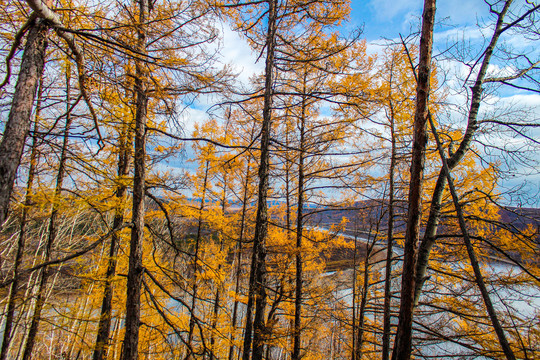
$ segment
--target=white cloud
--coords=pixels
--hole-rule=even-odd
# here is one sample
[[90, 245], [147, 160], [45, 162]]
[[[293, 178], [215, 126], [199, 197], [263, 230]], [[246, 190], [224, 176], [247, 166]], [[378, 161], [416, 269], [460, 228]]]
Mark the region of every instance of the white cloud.
[[483, 39], [487, 36], [491, 35], [493, 28], [491, 27], [484, 27], [482, 28], [475, 25], [467, 25], [469, 26], [454, 27], [450, 29], [442, 31], [435, 32], [434, 37], [434, 41], [436, 44], [441, 43], [441, 45], [445, 45], [454, 43], [459, 42], [474, 42]]
[[398, 1], [392, 0], [374, 0], [376, 1], [371, 1], [370, 6], [373, 12], [376, 16], [378, 20], [391, 20], [396, 17], [400, 14], [406, 12], [411, 12], [412, 10], [416, 10], [420, 8], [418, 1], [408, 0], [402, 0]]
[[367, 55], [371, 56], [372, 55], [382, 54], [382, 53], [386, 47], [387, 47], [383, 41], [371, 41], [366, 43], [366, 51]]
[[518, 105], [530, 107], [536, 107], [540, 108], [540, 94], [517, 94], [515, 95], [514, 95], [503, 98], [504, 100]]
[[252, 76], [258, 73], [261, 73], [264, 68], [263, 61], [256, 62], [257, 56], [248, 44], [247, 41], [229, 27], [228, 24], [223, 24], [223, 31], [222, 48], [221, 53], [223, 57], [222, 62], [231, 66], [234, 72], [238, 74], [237, 79], [246, 85]]
[[195, 124], [201, 124], [205, 122], [209, 118], [209, 114], [205, 110], [199, 109], [192, 107], [188, 107], [182, 112], [181, 117], [181, 123], [184, 125], [183, 130], [184, 134], [188, 137], [192, 136], [193, 132], [195, 129]]

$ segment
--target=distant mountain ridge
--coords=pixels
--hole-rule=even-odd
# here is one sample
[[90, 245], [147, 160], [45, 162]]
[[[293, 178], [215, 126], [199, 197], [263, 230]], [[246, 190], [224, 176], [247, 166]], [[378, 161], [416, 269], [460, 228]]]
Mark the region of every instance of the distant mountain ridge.
[[[374, 200], [359, 201], [346, 208], [319, 208], [310, 215], [307, 216], [312, 225], [328, 227], [334, 224], [339, 224], [345, 217], [348, 222], [347, 229], [350, 233], [353, 228], [361, 229], [365, 231], [378, 225], [379, 231], [386, 231], [388, 222], [388, 202], [383, 200]], [[524, 230], [529, 224], [540, 229], [540, 208], [502, 207], [498, 209], [500, 217], [500, 225], [519, 230]], [[407, 202], [403, 200], [397, 200], [395, 203], [395, 210], [394, 229], [397, 231], [404, 231], [405, 229], [407, 210]], [[306, 209], [306, 213], [309, 213], [311, 209]]]

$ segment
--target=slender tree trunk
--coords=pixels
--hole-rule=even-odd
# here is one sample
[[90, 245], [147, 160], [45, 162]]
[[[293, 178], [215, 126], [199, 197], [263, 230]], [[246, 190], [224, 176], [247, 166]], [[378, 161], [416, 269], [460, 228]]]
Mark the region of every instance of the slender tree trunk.
[[[49, 261], [52, 249], [57, 237], [58, 229], [58, 217], [59, 209], [58, 202], [62, 192], [63, 183], [65, 176], [65, 169], [67, 161], [67, 156], [69, 141], [69, 133], [72, 121], [70, 99], [70, 74], [67, 77], [66, 101], [67, 113], [62, 147], [58, 171], [56, 181], [55, 193], [52, 202], [52, 211], [49, 219], [48, 236], [45, 246], [44, 258], [44, 262]], [[37, 294], [36, 303], [30, 326], [26, 343], [23, 354], [23, 360], [30, 360], [37, 335], [41, 314], [46, 298], [46, 288], [50, 274], [49, 267], [43, 267], [41, 271], [41, 277]]]
[[[139, 331], [140, 323], [140, 301], [142, 281], [144, 269], [142, 262], [142, 247], [144, 238], [145, 188], [146, 127], [147, 108], [148, 98], [145, 87], [143, 65], [139, 59], [135, 61], [136, 69], [135, 83], [136, 95], [135, 130], [134, 163], [132, 226], [130, 244], [129, 265], [127, 281], [125, 328], [125, 335], [123, 343], [122, 360], [138, 360]], [[139, 16], [137, 29], [138, 37], [137, 49], [141, 53], [146, 53], [146, 24], [149, 7], [148, 0], [139, 0]]]
[[416, 246], [419, 235], [419, 227], [421, 215], [421, 199], [423, 183], [423, 175], [425, 156], [425, 151], [427, 143], [426, 123], [427, 119], [430, 77], [431, 69], [431, 59], [435, 13], [435, 0], [424, 0], [424, 8], [422, 30], [420, 42], [420, 53], [416, 100], [416, 107], [414, 123], [414, 132], [412, 153], [411, 172], [408, 202], [408, 215], [405, 238], [400, 310], [398, 328], [392, 356], [392, 360], [409, 360], [411, 355], [412, 329], [412, 322], [414, 306], [415, 275], [416, 263]]
[[20, 230], [17, 243], [16, 252], [13, 271], [12, 275], [14, 279], [10, 287], [3, 338], [2, 345], [0, 352], [0, 360], [6, 360], [12, 336], [13, 323], [18, 286], [19, 286], [19, 270], [22, 260], [24, 252], [26, 236], [26, 227], [29, 209], [32, 204], [33, 188], [33, 183], [35, 175], [38, 154], [37, 141], [38, 120], [40, 111], [43, 86], [43, 79], [41, 76], [38, 94], [38, 98], [36, 106], [36, 115], [34, 121], [34, 128], [30, 158], [30, 164], [27, 182], [25, 201], [21, 218]]
[[[212, 319], [212, 330], [210, 342], [211, 348], [210, 360], [214, 360], [216, 358], [215, 353], [215, 335], [217, 328], [219, 312], [220, 304], [220, 300], [223, 283], [219, 279], [215, 282], [216, 284], [216, 292], [214, 301], [214, 305]], [[225, 170], [223, 177], [223, 196], [221, 200], [222, 210], [222, 215], [225, 216], [226, 214], [227, 196], [227, 173]], [[224, 251], [224, 246], [223, 237], [221, 237], [220, 242], [220, 253]], [[217, 269], [218, 275], [222, 269], [222, 265], [220, 262]]]
[[[212, 329], [210, 343], [210, 360], [216, 359], [215, 350], [215, 333], [217, 332], [217, 328], [219, 312], [220, 304], [221, 289], [222, 283], [216, 283], [216, 292], [214, 300], [214, 304], [212, 316], [212, 320], [211, 329]], [[220, 247], [220, 251], [223, 251], [223, 241], [221, 241]], [[218, 267], [218, 272], [221, 271], [221, 264]]]
[[201, 199], [201, 204], [199, 208], [197, 230], [194, 255], [193, 278], [192, 299], [191, 297], [190, 314], [189, 329], [187, 343], [188, 347], [186, 357], [186, 359], [189, 359], [192, 353], [192, 343], [195, 324], [195, 316], [196, 302], [198, 294], [197, 273], [199, 270], [198, 265], [200, 254], [200, 247], [202, 231], [202, 213], [204, 209], [206, 198], [206, 193], [208, 185], [209, 165], [208, 159], [205, 163], [205, 173], [203, 183], [203, 191]]
[[[513, 0], [508, 0], [499, 14], [495, 29], [490, 42], [485, 51], [483, 59], [474, 85], [471, 90], [471, 102], [469, 110], [467, 128], [464, 136], [456, 152], [449, 157], [447, 164], [450, 171], [456, 167], [464, 157], [470, 146], [478, 128], [478, 121], [477, 119], [483, 93], [483, 84], [492, 56], [505, 24], [504, 19]], [[430, 210], [424, 236], [419, 247], [416, 269], [415, 304], [418, 303], [422, 287], [426, 279], [426, 275], [431, 249], [435, 243], [437, 230], [440, 217], [442, 198], [447, 180], [444, 170], [441, 168], [432, 196]]]
[[369, 287], [369, 260], [375, 244], [376, 234], [371, 244], [366, 244], [366, 258], [364, 264], [363, 284], [362, 289], [361, 295], [362, 297], [358, 314], [358, 323], [356, 335], [355, 360], [359, 360], [362, 358], [363, 350], [364, 321], [365, 317], [367, 303], [367, 299]]
[[303, 218], [304, 194], [304, 184], [305, 180], [304, 167], [305, 136], [306, 106], [306, 90], [305, 86], [307, 73], [304, 73], [303, 91], [300, 124], [300, 141], [298, 171], [298, 187], [296, 237], [296, 251], [295, 298], [294, 325], [294, 334], [293, 351], [291, 356], [291, 360], [299, 360], [301, 348], [301, 321], [302, 301], [303, 291], [302, 293], [303, 278], [302, 265], [303, 267], [302, 256]]
[[248, 197], [248, 188], [250, 177], [249, 175], [250, 171], [250, 166], [248, 161], [246, 169], [246, 177], [243, 185], [244, 187], [242, 209], [240, 223], [240, 229], [237, 247], [236, 269], [235, 274], [236, 274], [235, 285], [235, 298], [233, 306], [232, 319], [232, 330], [230, 336], [231, 343], [229, 349], [228, 360], [232, 360], [234, 353], [234, 347], [233, 339], [237, 326], [238, 308], [239, 302], [237, 299], [237, 295], [240, 289], [240, 283], [242, 255], [246, 220], [246, 216]]
[[[281, 275], [279, 281], [279, 285], [276, 291], [277, 295], [268, 312], [266, 323], [268, 328], [267, 332], [270, 336], [272, 334], [273, 328], [277, 322], [277, 311], [279, 308], [279, 304], [282, 302], [285, 295], [285, 275]], [[271, 349], [272, 347], [268, 344], [266, 344], [265, 349], [266, 356], [266, 360], [271, 360]]]
[[[291, 224], [291, 200], [292, 196], [291, 192], [291, 170], [293, 161], [291, 159], [291, 152], [286, 152], [284, 157], [285, 183], [285, 199], [286, 203], [285, 220], [285, 227], [286, 231], [287, 243], [290, 243], [292, 241], [291, 236], [292, 229]], [[294, 317], [289, 320], [290, 332], [290, 338], [289, 340], [291, 350], [294, 348], [294, 341], [295, 337], [294, 333], [295, 329], [294, 324]], [[285, 139], [285, 143], [288, 147], [291, 145], [290, 134], [287, 121], [285, 121], [285, 129], [284, 133]], [[293, 278], [290, 274], [288, 280], [291, 285], [293, 282]]]
[[121, 325], [122, 320], [121, 320], [117, 318], [114, 323], [113, 328], [112, 336], [113, 342], [111, 358], [116, 360], [119, 356], [119, 352], [121, 354], [122, 345], [121, 345], [119, 340], [115, 341], [115, 339], [120, 339], [120, 335]]
[[[117, 257], [118, 250], [120, 243], [120, 234], [114, 232], [111, 238], [107, 267], [105, 277], [104, 292], [98, 329], [93, 356], [93, 360], [102, 360], [106, 357], [108, 348], [112, 316], [112, 309], [113, 289], [112, 280], [116, 273]], [[124, 202], [127, 189], [124, 180], [127, 176], [129, 172], [129, 159], [130, 155], [129, 144], [130, 144], [129, 125], [126, 124], [120, 136], [120, 150], [118, 156], [118, 165], [117, 172], [119, 183], [115, 191], [115, 195], [117, 202], [113, 223], [113, 229], [119, 228], [124, 221]]]
[[[385, 265], [384, 305], [383, 312], [382, 360], [389, 360], [391, 328], [391, 303], [392, 295], [391, 291], [392, 269], [393, 245], [394, 210], [394, 204], [395, 168], [397, 159], [396, 150], [396, 139], [394, 119], [394, 110], [391, 96], [389, 100], [390, 114], [391, 148], [391, 155], [389, 171], [389, 189], [388, 212], [387, 237], [387, 251]], [[392, 86], [392, 79], [390, 82], [390, 89]]]
[[469, 235], [461, 205], [459, 203], [459, 198], [456, 191], [442, 146], [437, 133], [433, 122], [431, 116], [429, 118], [431, 127], [435, 138], [440, 156], [443, 163], [443, 170], [446, 176], [454, 205], [457, 214], [460, 227], [474, 274], [476, 283], [479, 288], [489, 316], [503, 352], [508, 360], [516, 360], [515, 356], [507, 340], [503, 329], [497, 317], [496, 312], [483, 279], [479, 264]]
[[48, 28], [44, 21], [36, 20], [29, 31], [10, 111], [0, 146], [0, 228], [7, 217], [11, 195], [17, 171], [23, 151], [25, 141], [31, 125], [31, 115], [38, 86], [44, 68], [46, 52]]
[[[277, 0], [268, 0], [269, 7], [268, 16], [268, 26], [266, 44], [265, 85], [263, 112], [263, 119], [261, 133], [260, 160], [258, 175], [259, 177], [258, 204], [256, 218], [250, 279], [244, 339], [243, 360], [249, 360], [250, 349], [253, 340], [253, 360], [262, 360], [266, 334], [266, 330], [264, 321], [266, 304], [266, 240], [268, 227], [267, 196], [269, 185], [269, 145], [272, 116], [273, 84], [274, 58], [277, 15]], [[255, 301], [255, 313], [253, 325], [250, 321], [253, 303]]]
[[352, 334], [351, 339], [352, 343], [351, 350], [351, 360], [356, 360], [356, 341], [357, 323], [356, 318], [357, 310], [356, 312], [357, 292], [356, 286], [357, 280], [357, 264], [358, 242], [358, 230], [356, 226], [355, 227], [354, 249], [353, 256], [353, 270], [352, 293], [352, 318], [351, 322], [352, 326]]
[[89, 323], [88, 318], [88, 314], [92, 314], [91, 313], [92, 304], [90, 302], [91, 298], [90, 295], [93, 291], [94, 285], [96, 283], [92, 283], [88, 290], [86, 295], [84, 301], [83, 305], [78, 307], [76, 316], [73, 318], [71, 327], [69, 330], [70, 334], [68, 340], [69, 347], [68, 347], [66, 359], [72, 359], [72, 354], [76, 348], [79, 355], [82, 349], [80, 339], [84, 337]]
[[[23, 299], [26, 299], [20, 318], [24, 317], [24, 323], [26, 324], [30, 323], [35, 308], [37, 291], [41, 273], [38, 270], [30, 274], [27, 281], [27, 285]], [[32, 257], [32, 266], [35, 266], [40, 261], [39, 257], [40, 249], [43, 247], [46, 240], [44, 237], [46, 236], [45, 231], [43, 231], [43, 235], [39, 235], [39, 241], [36, 247], [36, 249]], [[17, 359], [19, 359], [22, 355], [28, 339], [28, 332], [25, 328], [26, 333], [22, 334], [23, 338], [18, 347], [17, 352]]]

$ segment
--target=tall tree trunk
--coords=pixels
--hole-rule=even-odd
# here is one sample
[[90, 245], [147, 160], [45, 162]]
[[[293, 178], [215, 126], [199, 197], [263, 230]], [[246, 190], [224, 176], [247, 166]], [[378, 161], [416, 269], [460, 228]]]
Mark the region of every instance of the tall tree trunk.
[[[450, 171], [456, 167], [464, 157], [470, 146], [478, 128], [478, 122], [477, 118], [483, 93], [483, 84], [492, 56], [505, 24], [504, 19], [513, 0], [508, 0], [499, 14], [498, 19], [491, 40], [484, 53], [483, 59], [474, 85], [471, 89], [471, 102], [469, 110], [467, 128], [463, 138], [456, 152], [448, 159], [447, 164]], [[423, 239], [419, 247], [416, 269], [415, 304], [418, 303], [422, 287], [426, 279], [426, 275], [431, 249], [435, 243], [437, 230], [440, 217], [442, 198], [447, 180], [444, 170], [441, 168], [432, 196], [429, 215]]]
[[240, 283], [242, 255], [246, 220], [246, 216], [248, 197], [248, 188], [250, 177], [249, 175], [250, 171], [250, 166], [248, 160], [246, 171], [246, 177], [243, 185], [244, 187], [241, 217], [240, 222], [240, 228], [239, 237], [237, 245], [236, 269], [235, 272], [236, 279], [235, 280], [235, 298], [233, 306], [232, 319], [232, 330], [230, 336], [230, 341], [231, 343], [229, 349], [228, 360], [232, 360], [234, 355], [234, 347], [233, 339], [237, 325], [238, 309], [239, 301], [236, 299], [240, 289]]
[[197, 232], [195, 242], [193, 273], [193, 283], [191, 303], [189, 311], [190, 313], [189, 329], [187, 343], [188, 347], [186, 356], [186, 360], [190, 358], [192, 353], [192, 343], [195, 324], [195, 316], [196, 302], [198, 294], [198, 286], [197, 282], [198, 278], [197, 273], [199, 270], [198, 261], [199, 263], [202, 228], [202, 213], [204, 209], [206, 198], [206, 193], [208, 185], [209, 165], [208, 159], [205, 163], [205, 173], [203, 183], [203, 191], [201, 199], [201, 204], [198, 210], [198, 215]]
[[[135, 125], [134, 168], [133, 190], [132, 227], [130, 243], [129, 266], [127, 279], [125, 336], [123, 341], [122, 360], [138, 360], [139, 329], [140, 325], [140, 301], [142, 281], [144, 271], [142, 261], [142, 247], [144, 238], [145, 188], [146, 127], [148, 97], [143, 80], [145, 76], [142, 61], [137, 59], [135, 62], [136, 68], [135, 80], [136, 100]], [[136, 49], [143, 55], [146, 51], [146, 25], [149, 8], [148, 0], [138, 0], [139, 6], [139, 17], [137, 27], [138, 40]]]
[[0, 352], [0, 360], [6, 360], [12, 336], [16, 297], [19, 284], [19, 269], [23, 258], [26, 236], [26, 227], [29, 209], [32, 204], [33, 188], [33, 183], [35, 175], [38, 154], [37, 143], [37, 138], [38, 122], [41, 105], [42, 92], [43, 88], [43, 77], [41, 77], [39, 87], [36, 108], [36, 115], [34, 121], [34, 128], [30, 158], [30, 165], [28, 173], [25, 201], [22, 214], [19, 234], [17, 243], [16, 252], [13, 268], [13, 281], [10, 287], [4, 331], [2, 345]]
[[10, 199], [17, 171], [23, 151], [25, 141], [31, 125], [31, 115], [38, 86], [44, 68], [46, 52], [48, 27], [42, 20], [35, 20], [30, 29], [24, 51], [15, 91], [0, 147], [0, 228], [7, 217]]
[[394, 59], [392, 59], [390, 74], [390, 87], [388, 97], [389, 107], [390, 113], [388, 118], [389, 120], [391, 140], [391, 154], [389, 170], [389, 189], [388, 212], [387, 235], [387, 250], [385, 264], [384, 304], [383, 307], [383, 323], [382, 346], [382, 360], [388, 360], [390, 353], [391, 321], [391, 302], [392, 298], [391, 283], [392, 279], [393, 237], [394, 217], [395, 213], [394, 204], [395, 182], [395, 168], [397, 160], [397, 142], [395, 128], [395, 115], [392, 94]]
[[352, 315], [351, 324], [352, 329], [351, 334], [352, 332], [351, 340], [352, 344], [351, 349], [351, 360], [356, 360], [356, 336], [357, 328], [356, 324], [357, 324], [356, 318], [357, 310], [356, 312], [357, 292], [356, 286], [357, 280], [357, 263], [358, 243], [358, 239], [357, 237], [358, 233], [355, 225], [354, 251], [353, 252], [353, 264], [352, 299]]
[[411, 172], [408, 201], [408, 215], [405, 238], [400, 310], [398, 328], [392, 356], [392, 360], [409, 360], [411, 355], [412, 329], [412, 323], [414, 303], [416, 257], [416, 246], [419, 235], [419, 227], [421, 215], [421, 199], [423, 184], [423, 176], [425, 156], [425, 151], [427, 143], [426, 123], [427, 119], [430, 77], [431, 69], [431, 60], [435, 14], [435, 6], [436, 0], [424, 0], [424, 6], [422, 32], [420, 42], [420, 52], [416, 99], [416, 107], [414, 123], [414, 132], [412, 153]]
[[[291, 159], [292, 155], [291, 152], [285, 152], [284, 157], [284, 164], [285, 196], [286, 205], [285, 216], [285, 224], [287, 244], [292, 241], [291, 236], [292, 231], [291, 222], [291, 211], [292, 213], [291, 204], [292, 193], [291, 186], [291, 172], [293, 161]], [[290, 332], [291, 335], [289, 340], [291, 349], [295, 348], [294, 347], [294, 340], [295, 338], [294, 333], [295, 329], [294, 324], [294, 317], [289, 320]], [[288, 126], [288, 121], [285, 121], [285, 128], [284, 133], [286, 146], [291, 146], [290, 133]], [[293, 282], [293, 278], [290, 274], [288, 280], [291, 285]]]
[[[21, 321], [26, 324], [30, 323], [35, 308], [37, 289], [41, 274], [38, 270], [30, 274], [26, 282], [27, 284], [23, 297], [26, 301], [24, 302], [20, 317], [25, 319]], [[35, 266], [42, 259], [39, 259], [39, 254], [46, 240], [43, 235], [39, 235], [39, 240], [33, 255], [31, 256], [32, 262], [32, 266]], [[22, 341], [20, 341], [17, 351], [17, 358], [18, 360], [23, 353], [23, 349], [25, 348], [28, 336], [28, 332], [25, 325], [25, 334], [22, 334]]]
[[[268, 25], [266, 43], [265, 86], [260, 151], [258, 202], [256, 218], [250, 279], [244, 339], [243, 360], [249, 360], [250, 349], [253, 340], [253, 360], [262, 360], [263, 352], [266, 335], [266, 331], [264, 319], [266, 304], [266, 241], [268, 226], [267, 199], [269, 184], [269, 145], [272, 116], [273, 84], [274, 58], [277, 15], [277, 0], [268, 0], [269, 7], [268, 16]], [[250, 321], [253, 303], [255, 303], [255, 314], [253, 323]]]
[[[100, 317], [93, 356], [93, 360], [102, 360], [106, 357], [109, 343], [112, 314], [112, 307], [113, 289], [112, 280], [116, 273], [117, 257], [118, 250], [120, 243], [120, 234], [114, 232], [111, 238], [105, 277], [104, 292], [101, 309]], [[115, 191], [115, 195], [117, 203], [113, 223], [113, 229], [119, 228], [124, 221], [124, 204], [127, 187], [124, 181], [129, 172], [129, 162], [130, 152], [129, 148], [130, 142], [130, 137], [129, 124], [125, 124], [120, 135], [117, 173], [119, 182]]]
[[395, 184], [394, 175], [397, 155], [396, 152], [396, 138], [394, 122], [394, 114], [392, 101], [390, 98], [390, 119], [391, 141], [391, 155], [389, 171], [389, 189], [388, 212], [387, 237], [387, 250], [385, 264], [384, 304], [383, 311], [383, 317], [382, 360], [388, 360], [389, 358], [391, 328], [391, 301], [392, 297], [391, 290], [392, 271], [393, 243], [394, 209], [394, 188]]
[[[66, 120], [62, 147], [56, 182], [55, 192], [52, 201], [52, 210], [49, 220], [47, 241], [45, 245], [44, 262], [49, 261], [52, 249], [58, 233], [58, 218], [59, 208], [58, 201], [62, 191], [63, 183], [65, 176], [65, 170], [68, 156], [69, 134], [72, 121], [70, 98], [70, 75], [67, 76], [66, 103]], [[41, 276], [37, 293], [36, 304], [29, 329], [26, 343], [23, 354], [23, 360], [30, 360], [37, 335], [42, 310], [46, 299], [46, 288], [50, 274], [49, 267], [43, 267], [41, 271]]]
[[358, 324], [356, 333], [355, 348], [355, 360], [361, 360], [363, 352], [363, 348], [364, 322], [367, 304], [367, 299], [369, 287], [369, 267], [370, 265], [369, 260], [375, 244], [378, 231], [377, 230], [372, 242], [366, 244], [366, 258], [364, 263], [363, 284], [361, 294], [362, 298], [361, 299], [360, 307], [358, 313]]
[[294, 327], [294, 334], [293, 351], [291, 356], [291, 360], [299, 360], [301, 347], [301, 321], [302, 299], [303, 294], [302, 289], [303, 281], [302, 264], [302, 251], [303, 224], [304, 188], [305, 176], [304, 172], [305, 142], [306, 100], [306, 82], [307, 72], [304, 73], [303, 91], [301, 109], [300, 128], [300, 141], [298, 169], [298, 185], [296, 237], [296, 243], [295, 256], [296, 260], [295, 289]]
[[[216, 359], [215, 352], [215, 335], [217, 331], [218, 318], [219, 314], [221, 293], [223, 286], [223, 282], [219, 280], [215, 281], [216, 287], [216, 294], [215, 294], [211, 328], [212, 328], [210, 343], [211, 347], [210, 360]], [[221, 200], [222, 216], [226, 216], [227, 194], [227, 186], [228, 180], [227, 173], [228, 172], [224, 171], [223, 178], [223, 195]], [[220, 240], [220, 254], [224, 249], [223, 235]], [[222, 268], [222, 264], [220, 263], [218, 264], [217, 273], [219, 274]]]

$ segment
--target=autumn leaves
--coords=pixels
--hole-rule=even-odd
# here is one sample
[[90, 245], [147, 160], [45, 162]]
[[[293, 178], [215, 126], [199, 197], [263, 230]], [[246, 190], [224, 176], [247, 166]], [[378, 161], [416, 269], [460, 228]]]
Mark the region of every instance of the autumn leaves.
[[[529, 319], [515, 315], [508, 321], [497, 307], [489, 309], [489, 287], [502, 284], [482, 270], [488, 259], [507, 256], [528, 272], [519, 281], [537, 286], [534, 235], [531, 228], [513, 230], [497, 225], [495, 163], [489, 163], [473, 145], [479, 127], [484, 85], [487, 71], [492, 55], [510, 50], [497, 44], [503, 33], [529, 19], [538, 7], [530, 4], [519, 11], [508, 1], [493, 6], [494, 32], [486, 48], [467, 63], [476, 79], [462, 108], [469, 108], [466, 128], [441, 116], [447, 103], [444, 80], [429, 50], [433, 27], [426, 25], [418, 48], [405, 40], [388, 45], [383, 52], [370, 56], [357, 31], [345, 36], [338, 32], [350, 9], [347, 1], [234, 1], [221, 3], [141, 1], [91, 6], [68, 2], [53, 10], [41, 2], [29, 2], [38, 17], [49, 16], [47, 24], [35, 19], [27, 30], [17, 84], [6, 97], [12, 108], [5, 127], [0, 160], [4, 223], [2, 235], [2, 275], [10, 290], [5, 293], [4, 336], [0, 358], [91, 357], [95, 360], [151, 358], [271, 359], [388, 358], [393, 346], [395, 359], [425, 355], [431, 341], [452, 341], [475, 355], [533, 357], [538, 331], [525, 325]], [[217, 38], [219, 24], [231, 27], [249, 41], [265, 69], [248, 84], [233, 84], [233, 75], [217, 62], [210, 43]], [[326, 280], [324, 254], [336, 248], [352, 251], [355, 265], [352, 297]], [[212, 115], [187, 134], [181, 127], [182, 110], [198, 99], [211, 104]], [[348, 208], [356, 214], [325, 228], [317, 227], [327, 212]], [[192, 153], [193, 172], [167, 168], [166, 161], [180, 162], [184, 153]], [[384, 267], [375, 256], [359, 259], [359, 247], [387, 250]], [[474, 309], [455, 300], [469, 299], [479, 286], [484, 305]], [[370, 235], [367, 244], [339, 237], [340, 230]], [[425, 14], [426, 23], [433, 23], [434, 2], [428, 1]], [[477, 257], [473, 278], [460, 266]], [[522, 78], [535, 69], [533, 60], [515, 73]], [[5, 8], [14, 20], [20, 16], [21, 9], [11, 4]], [[440, 313], [453, 318], [447, 326], [432, 320]], [[526, 122], [505, 124], [520, 133]], [[51, 26], [61, 38], [50, 34], [48, 49], [45, 40]], [[77, 27], [62, 28], [73, 17]], [[18, 168], [18, 187], [10, 192]], [[505, 280], [505, 289], [511, 294], [514, 285]], [[493, 327], [498, 337], [489, 342]], [[74, 289], [68, 297], [61, 288]], [[405, 261], [398, 255], [405, 248]]]

